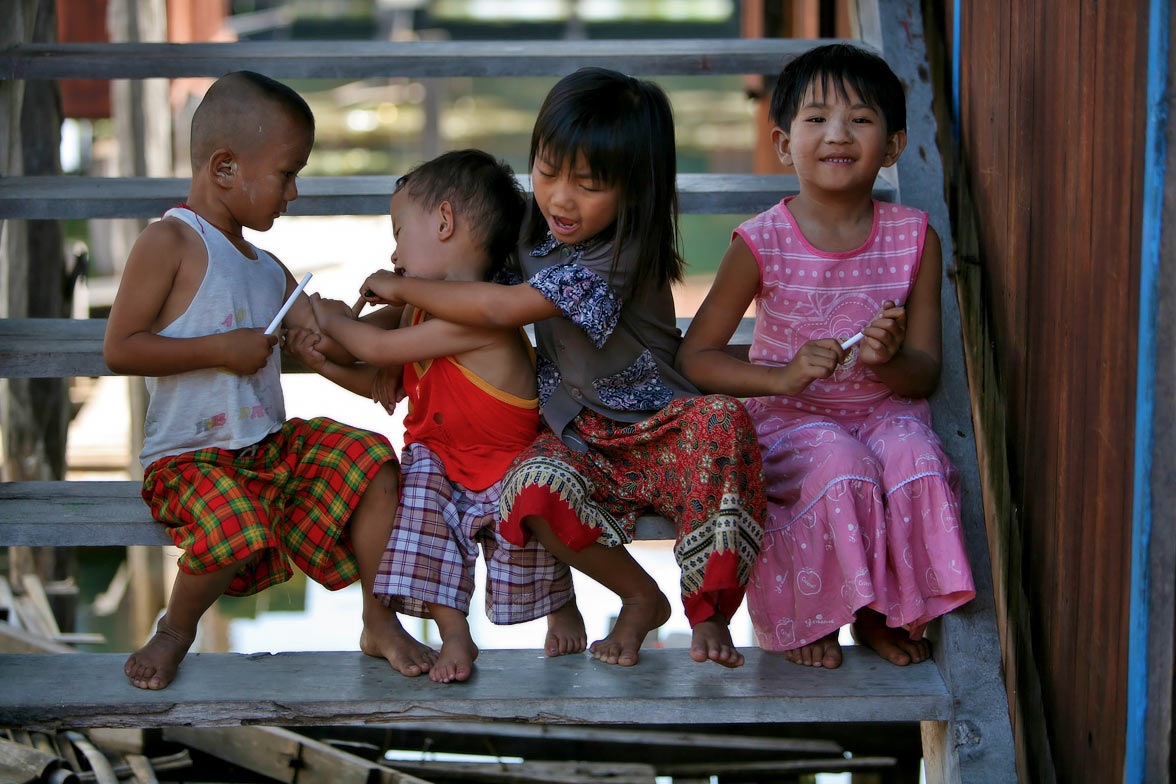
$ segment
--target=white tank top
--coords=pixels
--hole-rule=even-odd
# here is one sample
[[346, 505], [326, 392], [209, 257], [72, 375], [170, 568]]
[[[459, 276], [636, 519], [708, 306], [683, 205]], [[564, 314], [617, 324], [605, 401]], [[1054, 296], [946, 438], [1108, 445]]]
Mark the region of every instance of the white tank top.
[[[286, 418], [280, 380], [280, 350], [275, 346], [264, 368], [250, 376], [239, 376], [224, 368], [211, 368], [145, 379], [150, 398], [144, 426], [144, 444], [139, 459], [144, 468], [161, 458], [207, 447], [238, 449], [255, 443], [279, 428]], [[220, 231], [186, 207], [174, 207], [164, 214], [189, 224], [204, 241], [209, 261], [204, 278], [187, 310], [157, 334], [177, 338], [198, 337], [245, 327], [266, 328], [284, 301], [286, 278], [282, 267], [264, 251], [252, 246], [256, 259], [247, 258]]]

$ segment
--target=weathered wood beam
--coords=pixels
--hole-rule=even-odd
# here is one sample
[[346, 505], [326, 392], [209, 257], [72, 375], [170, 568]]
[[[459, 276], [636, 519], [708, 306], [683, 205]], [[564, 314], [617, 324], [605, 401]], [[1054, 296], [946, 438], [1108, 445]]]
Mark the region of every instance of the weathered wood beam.
[[289, 784], [350, 784], [430, 784], [427, 780], [380, 765], [292, 731], [274, 727], [248, 726], [227, 728], [173, 727], [165, 728], [162, 734], [163, 740], [179, 743], [272, 779]]
[[[189, 183], [184, 177], [9, 177], [0, 179], [0, 218], [46, 219], [155, 218], [186, 199]], [[680, 173], [677, 178], [681, 211], [690, 214], [752, 214], [765, 210], [785, 196], [797, 194], [798, 182], [793, 175], [718, 174]], [[299, 180], [299, 197], [289, 205], [289, 215], [386, 215], [397, 175], [355, 175], [330, 177], [308, 177]], [[897, 192], [891, 183], [880, 176], [875, 186], [875, 197], [883, 201], [893, 201]], [[530, 192], [530, 175], [516, 175], [521, 187]]]
[[[0, 546], [38, 546], [42, 547], [152, 545], [173, 545], [172, 540], [163, 526], [153, 519], [140, 494], [140, 483], [132, 481], [59, 481], [55, 482], [0, 482]], [[674, 528], [661, 517], [644, 516], [638, 520], [637, 539], [674, 539]]]
[[345, 46], [333, 41], [250, 41], [226, 43], [56, 43], [20, 44], [0, 49], [0, 79], [49, 79], [72, 78], [107, 79], [217, 77], [234, 70], [254, 70], [276, 78], [367, 79], [381, 77], [510, 76], [560, 76], [586, 66], [608, 67], [636, 75], [774, 74], [789, 59], [813, 47], [839, 39], [680, 39], [668, 40], [424, 41], [347, 41]]
[[[15, 378], [42, 377], [76, 377], [113, 375], [102, 359], [102, 343], [106, 319], [0, 319], [0, 377]], [[754, 319], [744, 318], [731, 341], [732, 346], [745, 346], [751, 343]], [[287, 372], [306, 372], [304, 368], [291, 360], [282, 368]], [[691, 318], [678, 318], [678, 326], [684, 333], [689, 326]]]
[[160, 691], [136, 690], [122, 672], [126, 654], [47, 655], [41, 654], [0, 655], [0, 725], [36, 728], [261, 724], [302, 725], [391, 723], [401, 719], [498, 719], [555, 724], [768, 723], [944, 720], [951, 715], [952, 701], [932, 661], [897, 669], [866, 649], [848, 647], [842, 668], [832, 671], [798, 667], [756, 648], [746, 649], [747, 664], [733, 671], [693, 662], [685, 649], [645, 649], [638, 667], [621, 668], [601, 663], [587, 655], [546, 658], [537, 650], [483, 650], [470, 682], [440, 685], [427, 679], [402, 677], [384, 662], [356, 651], [266, 654], [189, 654], [171, 685]]

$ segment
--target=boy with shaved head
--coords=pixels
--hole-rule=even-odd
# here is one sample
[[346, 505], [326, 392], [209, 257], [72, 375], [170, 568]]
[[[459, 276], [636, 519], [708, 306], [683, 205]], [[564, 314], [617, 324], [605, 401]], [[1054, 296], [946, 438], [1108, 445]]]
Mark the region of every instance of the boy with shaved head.
[[[219, 595], [247, 595], [290, 578], [293, 564], [332, 590], [359, 579], [363, 587], [362, 650], [409, 676], [428, 671], [438, 654], [405, 633], [393, 611], [374, 598], [372, 588], [394, 519], [398, 493], [398, 465], [386, 438], [323, 418], [286, 420], [280, 381], [279, 337], [263, 331], [295, 288], [294, 278], [278, 259], [243, 239], [243, 228], [265, 232], [297, 196], [296, 176], [306, 163], [314, 138], [314, 117], [303, 99], [290, 88], [259, 74], [242, 71], [223, 76], [211, 86], [192, 119], [192, 179], [187, 200], [144, 229], [129, 255], [105, 333], [104, 358], [114, 372], [146, 376], [150, 399], [140, 460], [145, 469], [142, 494], [156, 519], [165, 524], [182, 554], [170, 600], [153, 637], [127, 660], [124, 671], [136, 687], [160, 690], [172, 680], [196, 633], [198, 619]], [[301, 294], [282, 324], [318, 331], [308, 298]], [[348, 357], [324, 337], [316, 348], [341, 360]]]

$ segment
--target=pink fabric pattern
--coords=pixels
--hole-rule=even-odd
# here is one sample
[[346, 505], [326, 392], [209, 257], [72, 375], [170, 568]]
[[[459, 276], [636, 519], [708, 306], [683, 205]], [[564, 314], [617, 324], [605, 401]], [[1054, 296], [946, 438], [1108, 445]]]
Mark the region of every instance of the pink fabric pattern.
[[[801, 396], [758, 397], [746, 401], [762, 449], [768, 505], [765, 539], [748, 587], [749, 609], [760, 648], [782, 651], [812, 643], [853, 620], [863, 605], [882, 613], [891, 627], [906, 627], [916, 639], [927, 622], [972, 599], [974, 589], [959, 526], [959, 480], [931, 426], [929, 403], [897, 396], [861, 362], [856, 347], [832, 377], [812, 383]], [[807, 340], [832, 337], [844, 340], [866, 326], [887, 299], [904, 304], [918, 269], [928, 216], [912, 208], [875, 202], [874, 229], [860, 248], [840, 254], [814, 249], [796, 226], [785, 200], [736, 229], [752, 251], [760, 267], [761, 281], [750, 361], [784, 366]]]

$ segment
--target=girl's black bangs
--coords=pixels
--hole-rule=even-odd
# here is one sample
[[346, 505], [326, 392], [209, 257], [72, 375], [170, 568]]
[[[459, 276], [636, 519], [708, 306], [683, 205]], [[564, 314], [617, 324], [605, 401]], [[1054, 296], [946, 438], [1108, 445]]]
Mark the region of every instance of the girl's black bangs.
[[631, 166], [632, 155], [617, 137], [615, 130], [600, 122], [553, 122], [549, 127], [537, 130], [537, 140], [532, 163], [542, 152], [542, 160], [557, 171], [574, 165], [577, 155], [582, 153], [594, 179], [603, 185], [611, 187], [623, 183], [623, 175]]

